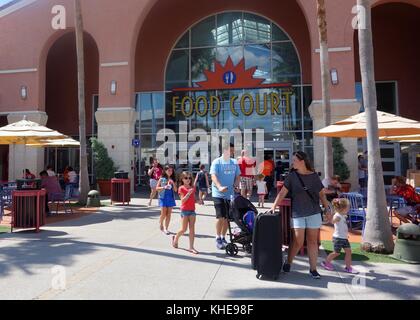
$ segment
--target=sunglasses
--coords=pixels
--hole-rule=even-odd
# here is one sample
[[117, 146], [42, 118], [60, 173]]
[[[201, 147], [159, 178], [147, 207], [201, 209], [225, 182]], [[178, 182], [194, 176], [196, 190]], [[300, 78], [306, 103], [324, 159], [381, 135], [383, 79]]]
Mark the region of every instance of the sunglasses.
[[294, 155], [297, 159], [301, 161], [304, 160], [303, 156], [298, 153], [295, 153]]
[[190, 177], [185, 177], [182, 179], [187, 180], [192, 180], [192, 178]]

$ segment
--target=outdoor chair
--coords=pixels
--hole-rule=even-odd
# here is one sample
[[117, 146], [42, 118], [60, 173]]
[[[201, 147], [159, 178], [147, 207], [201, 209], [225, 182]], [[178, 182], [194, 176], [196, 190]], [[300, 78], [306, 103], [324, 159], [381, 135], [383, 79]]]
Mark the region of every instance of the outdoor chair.
[[54, 206], [54, 204], [56, 205], [55, 214], [58, 214], [59, 205], [61, 204], [63, 207], [66, 215], [67, 214], [69, 209], [71, 214], [73, 213], [72, 210], [70, 203], [70, 199], [67, 198], [65, 192], [60, 192], [62, 193], [50, 193], [48, 194], [49, 200]]
[[364, 203], [364, 198], [362, 194], [358, 193], [350, 192], [352, 193], [345, 193], [341, 194], [342, 199], [343, 198], [347, 198], [349, 200], [350, 204], [350, 209], [348, 213], [348, 222], [350, 230], [354, 229], [353, 228], [353, 224], [360, 224], [361, 222], [362, 229], [362, 233], [363, 235], [365, 226], [366, 218], [366, 207]]
[[391, 224], [393, 215], [397, 217], [400, 221], [400, 225], [401, 223], [402, 222], [407, 222], [405, 221], [401, 221], [401, 216], [395, 214], [395, 211], [400, 208], [403, 207], [407, 206], [407, 204], [404, 198], [397, 195], [389, 195], [388, 197], [387, 195], [387, 200], [389, 209], [389, 213]]

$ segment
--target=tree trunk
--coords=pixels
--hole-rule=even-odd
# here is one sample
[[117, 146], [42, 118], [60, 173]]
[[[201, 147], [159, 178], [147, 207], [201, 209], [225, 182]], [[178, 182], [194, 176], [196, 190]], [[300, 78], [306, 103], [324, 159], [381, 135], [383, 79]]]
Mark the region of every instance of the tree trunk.
[[[323, 114], [325, 127], [331, 125], [331, 113], [330, 92], [329, 87], [330, 83], [329, 64], [328, 48], [327, 25], [326, 17], [325, 0], [317, 0], [317, 15], [320, 44], [320, 58], [321, 74], [322, 94]], [[325, 137], [324, 140], [324, 170], [325, 178], [330, 178], [333, 173], [333, 160], [332, 139]]]
[[363, 98], [367, 121], [368, 168], [368, 193], [367, 216], [362, 245], [362, 249], [366, 251], [382, 253], [389, 253], [393, 252], [394, 245], [388, 213], [385, 192], [379, 140], [378, 135], [377, 102], [374, 69], [374, 57], [372, 36], [371, 15], [371, 7], [370, 0], [357, 0], [358, 5], [365, 10], [365, 17], [359, 13], [359, 26], [361, 19], [365, 18], [365, 29], [359, 28], [358, 32], [359, 36], [360, 60], [363, 94]]
[[79, 202], [84, 205], [87, 203], [87, 195], [89, 191], [89, 182], [87, 160], [86, 135], [85, 97], [85, 85], [84, 52], [83, 27], [82, 13], [81, 9], [80, 0], [75, 0], [75, 23], [76, 39], [77, 57], [78, 79], [78, 97], [79, 103], [78, 107], [79, 115], [79, 128], [80, 150], [80, 172], [79, 185], [80, 195]]

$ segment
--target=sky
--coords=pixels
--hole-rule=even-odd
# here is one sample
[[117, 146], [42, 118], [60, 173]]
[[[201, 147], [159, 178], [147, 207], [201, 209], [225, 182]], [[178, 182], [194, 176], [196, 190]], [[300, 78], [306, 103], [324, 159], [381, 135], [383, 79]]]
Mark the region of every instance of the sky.
[[12, 1], [13, 0], [0, 0], [0, 7]]

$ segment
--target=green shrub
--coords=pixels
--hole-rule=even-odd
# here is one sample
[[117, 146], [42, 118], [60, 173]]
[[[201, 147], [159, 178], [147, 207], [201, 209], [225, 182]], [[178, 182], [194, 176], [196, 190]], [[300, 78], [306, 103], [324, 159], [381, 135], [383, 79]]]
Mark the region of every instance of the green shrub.
[[114, 177], [114, 172], [117, 171], [116, 167], [113, 160], [109, 157], [107, 149], [105, 145], [96, 138], [91, 138], [92, 152], [93, 159], [94, 163], [94, 168], [96, 175], [96, 179], [108, 180]]
[[332, 145], [333, 143], [333, 159], [334, 175], [339, 175], [341, 180], [343, 182], [350, 178], [350, 171], [347, 165], [344, 160], [344, 154], [348, 152], [347, 151], [344, 147], [342, 143], [340, 138], [333, 138]]

